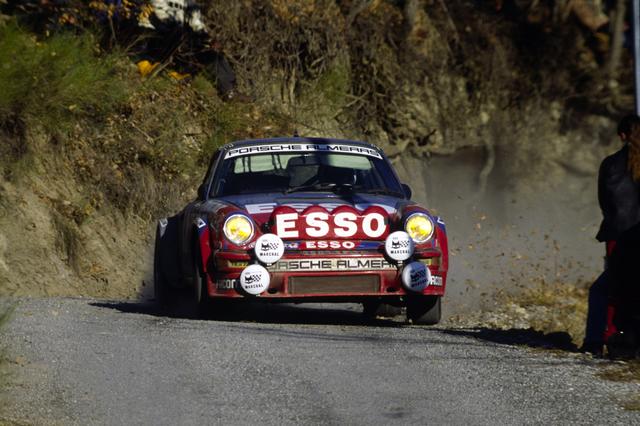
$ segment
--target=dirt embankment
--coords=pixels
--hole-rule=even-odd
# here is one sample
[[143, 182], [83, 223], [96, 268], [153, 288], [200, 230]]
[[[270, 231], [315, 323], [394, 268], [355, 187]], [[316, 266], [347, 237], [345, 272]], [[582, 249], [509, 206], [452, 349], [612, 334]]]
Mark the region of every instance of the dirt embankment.
[[595, 202], [595, 178], [600, 158], [615, 149], [614, 123], [621, 112], [631, 107], [624, 56], [617, 81], [604, 73], [607, 52], [593, 48], [593, 33], [573, 20], [534, 22], [524, 11], [513, 8], [499, 12], [476, 3], [409, 0], [400, 6], [393, 2], [244, 0], [235, 3], [203, 3], [203, 16], [237, 74], [238, 89], [252, 100], [226, 103], [219, 98], [212, 81], [203, 75], [178, 82], [167, 77], [171, 62], [149, 78], [140, 77], [130, 56], [100, 45], [100, 38], [83, 30], [80, 35], [34, 33], [9, 21], [0, 26], [0, 55], [5, 66], [0, 71], [0, 136], [2, 140], [0, 188], [0, 293], [4, 295], [85, 295], [105, 297], [136, 297], [148, 284], [153, 221], [190, 200], [215, 146], [233, 139], [292, 134], [336, 136], [368, 140], [384, 147], [418, 198], [446, 219], [451, 237], [452, 266], [449, 295], [453, 312], [491, 305], [483, 295], [539, 283], [588, 283], [601, 266], [599, 248], [592, 240], [599, 216]]

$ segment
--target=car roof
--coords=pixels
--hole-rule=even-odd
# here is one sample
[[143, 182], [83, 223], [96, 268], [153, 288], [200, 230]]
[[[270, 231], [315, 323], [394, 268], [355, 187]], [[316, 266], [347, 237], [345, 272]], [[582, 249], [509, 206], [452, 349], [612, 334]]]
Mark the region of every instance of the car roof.
[[383, 153], [382, 149], [373, 144], [361, 141], [341, 139], [331, 138], [309, 137], [278, 137], [276, 138], [253, 139], [234, 141], [224, 145], [219, 149], [225, 151], [234, 148], [267, 144], [280, 143], [301, 143], [324, 144], [344, 144], [360, 146], [371, 148]]

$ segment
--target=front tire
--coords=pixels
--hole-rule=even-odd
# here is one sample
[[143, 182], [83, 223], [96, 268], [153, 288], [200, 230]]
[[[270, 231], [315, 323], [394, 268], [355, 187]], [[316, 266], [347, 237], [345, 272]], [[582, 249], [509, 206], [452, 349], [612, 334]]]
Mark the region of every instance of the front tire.
[[155, 301], [162, 310], [166, 310], [169, 306], [169, 302], [170, 300], [168, 283], [166, 277], [161, 269], [159, 255], [159, 244], [157, 240], [157, 234], [156, 237], [156, 241], [154, 251], [154, 264], [153, 271], [154, 291]]
[[198, 319], [206, 317], [210, 311], [210, 299], [208, 295], [207, 282], [206, 278], [200, 268], [200, 250], [195, 242], [192, 252], [193, 264], [193, 274], [192, 283], [188, 291], [188, 313], [190, 317]]
[[436, 296], [413, 295], [407, 298], [407, 320], [415, 324], [424, 325], [435, 325], [439, 323], [441, 319], [441, 296]]

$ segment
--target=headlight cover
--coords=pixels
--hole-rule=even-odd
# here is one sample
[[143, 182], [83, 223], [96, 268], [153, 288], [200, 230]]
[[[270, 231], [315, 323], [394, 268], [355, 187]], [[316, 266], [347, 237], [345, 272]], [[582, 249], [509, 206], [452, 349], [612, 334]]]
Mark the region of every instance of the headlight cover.
[[231, 242], [237, 245], [242, 245], [251, 239], [254, 233], [254, 227], [252, 221], [246, 216], [242, 214], [233, 214], [227, 218], [224, 224], [223, 229], [226, 238]]
[[415, 213], [410, 215], [405, 222], [405, 230], [413, 240], [417, 244], [428, 242], [433, 237], [434, 231], [434, 226], [433, 222], [429, 216], [423, 213]]

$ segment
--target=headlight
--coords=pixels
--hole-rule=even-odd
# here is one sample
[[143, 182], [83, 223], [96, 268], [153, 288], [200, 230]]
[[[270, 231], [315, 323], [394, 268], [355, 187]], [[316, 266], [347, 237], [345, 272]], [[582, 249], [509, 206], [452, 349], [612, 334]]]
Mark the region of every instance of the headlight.
[[229, 241], [237, 245], [241, 245], [247, 242], [254, 234], [254, 228], [252, 222], [247, 216], [240, 214], [234, 214], [227, 218], [223, 226], [224, 234]]
[[420, 213], [414, 213], [405, 221], [405, 230], [413, 240], [415, 243], [423, 243], [432, 238], [434, 231], [434, 225], [431, 219], [426, 214]]

